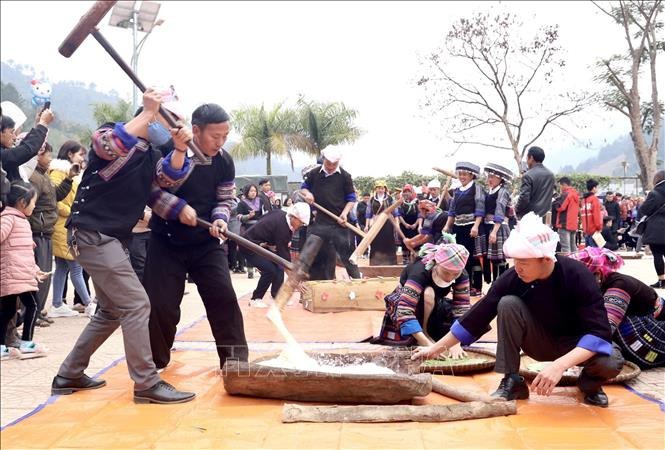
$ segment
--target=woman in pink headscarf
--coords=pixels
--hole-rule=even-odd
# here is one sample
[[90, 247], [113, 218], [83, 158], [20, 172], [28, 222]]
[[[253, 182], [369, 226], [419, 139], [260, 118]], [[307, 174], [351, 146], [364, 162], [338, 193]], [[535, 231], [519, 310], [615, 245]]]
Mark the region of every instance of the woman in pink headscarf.
[[[415, 262], [408, 265], [401, 274], [399, 283], [393, 292], [385, 297], [386, 309], [380, 335], [371, 342], [376, 344], [409, 346], [414, 345], [428, 346], [446, 334], [455, 320], [463, 315], [470, 308], [469, 285], [469, 276], [464, 268], [469, 255], [468, 251], [462, 246], [454, 243], [435, 245], [427, 243], [421, 249]], [[458, 344], [451, 348], [451, 356], [456, 358], [466, 355]], [[434, 298], [425, 295], [426, 288], [433, 288]], [[443, 237], [455, 241], [450, 234]], [[452, 290], [452, 299], [447, 297]]]
[[625, 359], [633, 362], [643, 369], [665, 366], [665, 315], [663, 311], [664, 299], [660, 297], [653, 288], [635, 278], [617, 271], [623, 264], [622, 258], [609, 250], [591, 247], [570, 255], [570, 257], [584, 263], [596, 277], [602, 291], [614, 342], [618, 344]]

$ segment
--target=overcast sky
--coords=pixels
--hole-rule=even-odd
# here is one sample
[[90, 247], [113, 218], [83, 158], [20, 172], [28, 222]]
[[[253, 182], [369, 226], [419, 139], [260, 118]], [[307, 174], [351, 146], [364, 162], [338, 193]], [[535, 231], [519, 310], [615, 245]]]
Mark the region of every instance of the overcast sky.
[[[444, 156], [455, 147], [438, 124], [429, 122], [418, 108], [421, 93], [414, 82], [421, 75], [419, 57], [440, 45], [452, 21], [489, 8], [505, 9], [519, 14], [529, 24], [558, 24], [567, 65], [561, 79], [572, 88], [588, 89], [594, 88], [592, 65], [597, 58], [625, 51], [621, 31], [588, 2], [314, 2], [223, 2], [163, 1], [159, 16], [165, 22], [148, 37], [139, 60], [139, 77], [148, 85], [174, 84], [183, 102], [191, 109], [204, 102], [215, 102], [230, 110], [245, 105], [296, 101], [299, 93], [318, 101], [341, 101], [358, 111], [357, 123], [366, 134], [354, 144], [345, 148], [344, 165], [353, 175], [376, 175], [397, 174], [406, 169], [429, 174], [432, 166], [454, 167], [455, 160]], [[1, 1], [1, 59], [31, 65], [47, 74], [49, 81], [76, 80], [95, 83], [101, 91], [117, 90], [124, 98], [131, 99], [131, 83], [91, 36], [69, 60], [58, 54], [57, 47], [93, 2], [47, 2]], [[596, 149], [629, 131], [628, 122], [621, 114], [590, 111], [585, 117], [590, 126], [576, 135], [583, 140], [592, 140]], [[539, 141], [554, 169], [594, 152], [577, 145], [557, 133]], [[490, 160], [514, 168], [511, 152], [469, 147], [456, 155], [481, 165]], [[100, 25], [100, 30], [129, 63], [131, 55], [131, 31], [108, 26], [109, 14]]]

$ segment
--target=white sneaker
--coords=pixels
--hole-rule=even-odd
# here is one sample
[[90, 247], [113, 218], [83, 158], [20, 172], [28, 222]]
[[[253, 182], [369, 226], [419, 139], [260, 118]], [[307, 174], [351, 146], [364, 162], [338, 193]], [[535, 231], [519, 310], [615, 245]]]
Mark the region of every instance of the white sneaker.
[[97, 309], [97, 304], [92, 302], [90, 302], [85, 308], [84, 312], [87, 317], [92, 318], [94, 315]]
[[72, 310], [77, 312], [80, 313], [84, 313], [85, 311], [85, 307], [83, 304], [77, 303], [71, 307]]
[[74, 311], [67, 305], [63, 303], [61, 306], [51, 309], [49, 313], [49, 317], [55, 318], [60, 317], [72, 317], [80, 315], [78, 312]]
[[250, 307], [261, 308], [268, 308], [268, 304], [264, 303], [262, 299], [253, 299], [249, 301], [249, 305]]

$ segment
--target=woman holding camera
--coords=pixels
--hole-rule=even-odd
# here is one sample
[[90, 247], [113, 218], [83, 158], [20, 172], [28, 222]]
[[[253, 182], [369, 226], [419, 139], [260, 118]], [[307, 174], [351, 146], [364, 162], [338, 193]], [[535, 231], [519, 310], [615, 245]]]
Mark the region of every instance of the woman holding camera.
[[60, 317], [77, 316], [78, 312], [71, 309], [67, 304], [63, 303], [63, 294], [69, 272], [75, 289], [85, 306], [85, 311], [88, 316], [92, 316], [94, 312], [94, 305], [91, 301], [90, 296], [83, 277], [83, 270], [80, 264], [74, 260], [74, 256], [67, 246], [67, 232], [65, 224], [71, 213], [71, 208], [75, 198], [80, 180], [79, 176], [81, 165], [86, 161], [86, 149], [78, 142], [69, 140], [62, 145], [55, 160], [51, 161], [49, 176], [52, 181], [57, 185], [68, 177], [72, 177], [72, 187], [68, 195], [57, 203], [57, 220], [54, 226], [52, 237], [53, 254], [55, 258], [56, 269], [53, 279], [53, 293], [52, 308], [49, 314], [52, 317]]

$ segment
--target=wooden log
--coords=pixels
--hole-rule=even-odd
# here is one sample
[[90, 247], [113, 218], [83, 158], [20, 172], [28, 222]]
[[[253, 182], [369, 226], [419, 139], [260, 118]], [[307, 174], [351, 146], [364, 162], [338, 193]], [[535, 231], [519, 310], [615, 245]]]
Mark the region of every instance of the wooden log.
[[316, 313], [323, 313], [349, 311], [385, 311], [385, 304], [384, 297], [395, 289], [399, 281], [397, 277], [380, 278], [345, 280], [327, 280], [307, 281], [302, 284], [301, 302], [306, 310]]
[[512, 415], [516, 414], [516, 401], [492, 403], [475, 402], [447, 405], [425, 405], [421, 406], [403, 405], [395, 405], [321, 406], [306, 406], [294, 404], [284, 404], [282, 412], [282, 423], [307, 422], [341, 422], [345, 423], [354, 422], [368, 423], [391, 422], [442, 422], [485, 418]]
[[229, 394], [300, 401], [336, 403], [359, 403], [392, 404], [428, 395], [431, 391], [431, 374], [408, 375], [403, 373], [387, 374], [345, 374], [284, 369], [243, 362], [228, 360], [222, 370], [225, 389]]
[[439, 379], [433, 378], [432, 381], [432, 391], [453, 399], [465, 402], [479, 402], [492, 403], [498, 401], [504, 401], [502, 400], [491, 396], [485, 393], [479, 393], [465, 389], [448, 385]]

